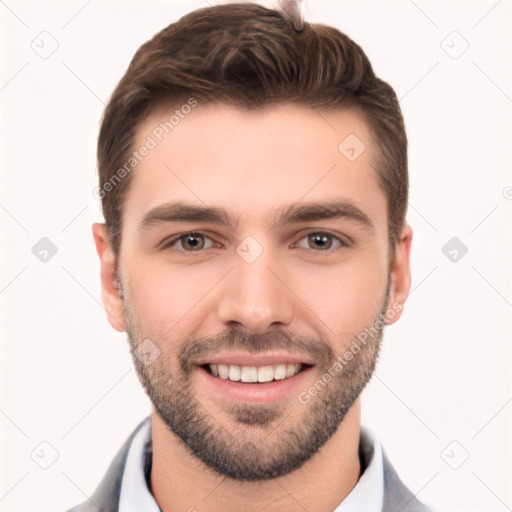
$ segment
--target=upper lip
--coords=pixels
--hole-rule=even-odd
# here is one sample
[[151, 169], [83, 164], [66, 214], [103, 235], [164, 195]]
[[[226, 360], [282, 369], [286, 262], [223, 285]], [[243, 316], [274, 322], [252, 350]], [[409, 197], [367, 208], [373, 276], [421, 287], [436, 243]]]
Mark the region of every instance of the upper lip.
[[245, 352], [219, 352], [201, 360], [196, 363], [199, 366], [207, 364], [219, 364], [245, 366], [260, 366], [286, 364], [294, 364], [313, 365], [315, 364], [311, 357], [300, 354], [287, 353], [283, 352], [275, 352], [263, 354], [252, 354]]

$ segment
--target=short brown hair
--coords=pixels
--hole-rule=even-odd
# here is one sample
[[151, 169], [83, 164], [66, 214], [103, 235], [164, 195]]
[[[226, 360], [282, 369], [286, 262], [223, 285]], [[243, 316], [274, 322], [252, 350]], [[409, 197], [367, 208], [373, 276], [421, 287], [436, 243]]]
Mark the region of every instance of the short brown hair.
[[122, 206], [131, 181], [129, 172], [120, 173], [124, 162], [130, 161], [137, 126], [146, 115], [162, 103], [177, 104], [191, 97], [200, 103], [213, 102], [226, 103], [246, 110], [281, 102], [291, 102], [317, 109], [337, 109], [356, 107], [366, 121], [379, 153], [376, 167], [379, 183], [387, 197], [389, 236], [390, 245], [393, 249], [405, 221], [408, 194], [407, 141], [403, 118], [395, 92], [387, 83], [377, 78], [367, 57], [361, 47], [340, 31], [327, 25], [306, 23], [303, 31], [297, 33], [282, 12], [257, 5], [234, 3], [195, 10], [162, 30], [139, 48], [112, 95], [104, 112], [99, 137], [97, 154], [102, 207], [110, 242], [117, 259], [121, 244]]

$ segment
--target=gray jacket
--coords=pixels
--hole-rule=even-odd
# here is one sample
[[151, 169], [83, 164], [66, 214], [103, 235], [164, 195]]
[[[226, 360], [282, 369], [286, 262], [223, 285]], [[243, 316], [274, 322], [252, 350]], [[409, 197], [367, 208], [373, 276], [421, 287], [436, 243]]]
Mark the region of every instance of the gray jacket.
[[[152, 421], [149, 415], [137, 427], [125, 442], [112, 461], [106, 473], [90, 499], [83, 503], [72, 508], [67, 512], [118, 512], [122, 479], [127, 456], [133, 438], [145, 422]], [[384, 485], [384, 499], [383, 512], [434, 512], [421, 503], [402, 482], [383, 451]], [[371, 454], [367, 448], [369, 443], [362, 428], [360, 443], [360, 453], [364, 460], [369, 458]]]

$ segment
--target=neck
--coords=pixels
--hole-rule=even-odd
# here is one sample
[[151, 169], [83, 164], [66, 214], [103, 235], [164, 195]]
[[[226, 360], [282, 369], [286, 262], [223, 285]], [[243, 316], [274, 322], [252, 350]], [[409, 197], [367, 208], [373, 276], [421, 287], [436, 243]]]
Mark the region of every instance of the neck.
[[355, 486], [359, 478], [360, 468], [358, 453], [360, 430], [360, 398], [354, 404], [335, 433], [319, 451], [301, 467], [285, 476], [259, 482], [239, 482], [218, 474], [196, 458], [168, 428], [157, 413], [153, 410], [152, 421], [153, 460], [151, 474], [152, 491], [159, 506], [163, 512], [190, 511], [226, 512], [244, 510], [250, 512], [261, 510], [263, 504], [268, 512], [288, 512], [300, 508], [313, 512], [332, 511], [342, 502]]

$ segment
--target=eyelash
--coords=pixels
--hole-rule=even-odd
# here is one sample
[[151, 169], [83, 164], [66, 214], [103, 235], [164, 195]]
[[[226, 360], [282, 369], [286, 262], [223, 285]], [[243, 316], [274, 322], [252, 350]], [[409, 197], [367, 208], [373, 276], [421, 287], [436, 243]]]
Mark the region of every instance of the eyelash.
[[[320, 254], [329, 255], [338, 249], [345, 247], [349, 247], [349, 243], [331, 233], [324, 231], [312, 231], [302, 236], [299, 241], [313, 234], [316, 235], [325, 235], [339, 242], [339, 247], [325, 250], [317, 250], [311, 249], [312, 251], [320, 253]], [[174, 244], [187, 236], [195, 236], [199, 235], [211, 240], [211, 238], [204, 233], [199, 231], [193, 231], [180, 234], [175, 236], [163, 243], [162, 250], [170, 249]], [[209, 249], [214, 247], [207, 247], [209, 248], [188, 251], [183, 249], [177, 249], [177, 251], [189, 256], [194, 256], [200, 254]], [[291, 245], [295, 247], [295, 242]], [[298, 248], [304, 249], [302, 246]]]

